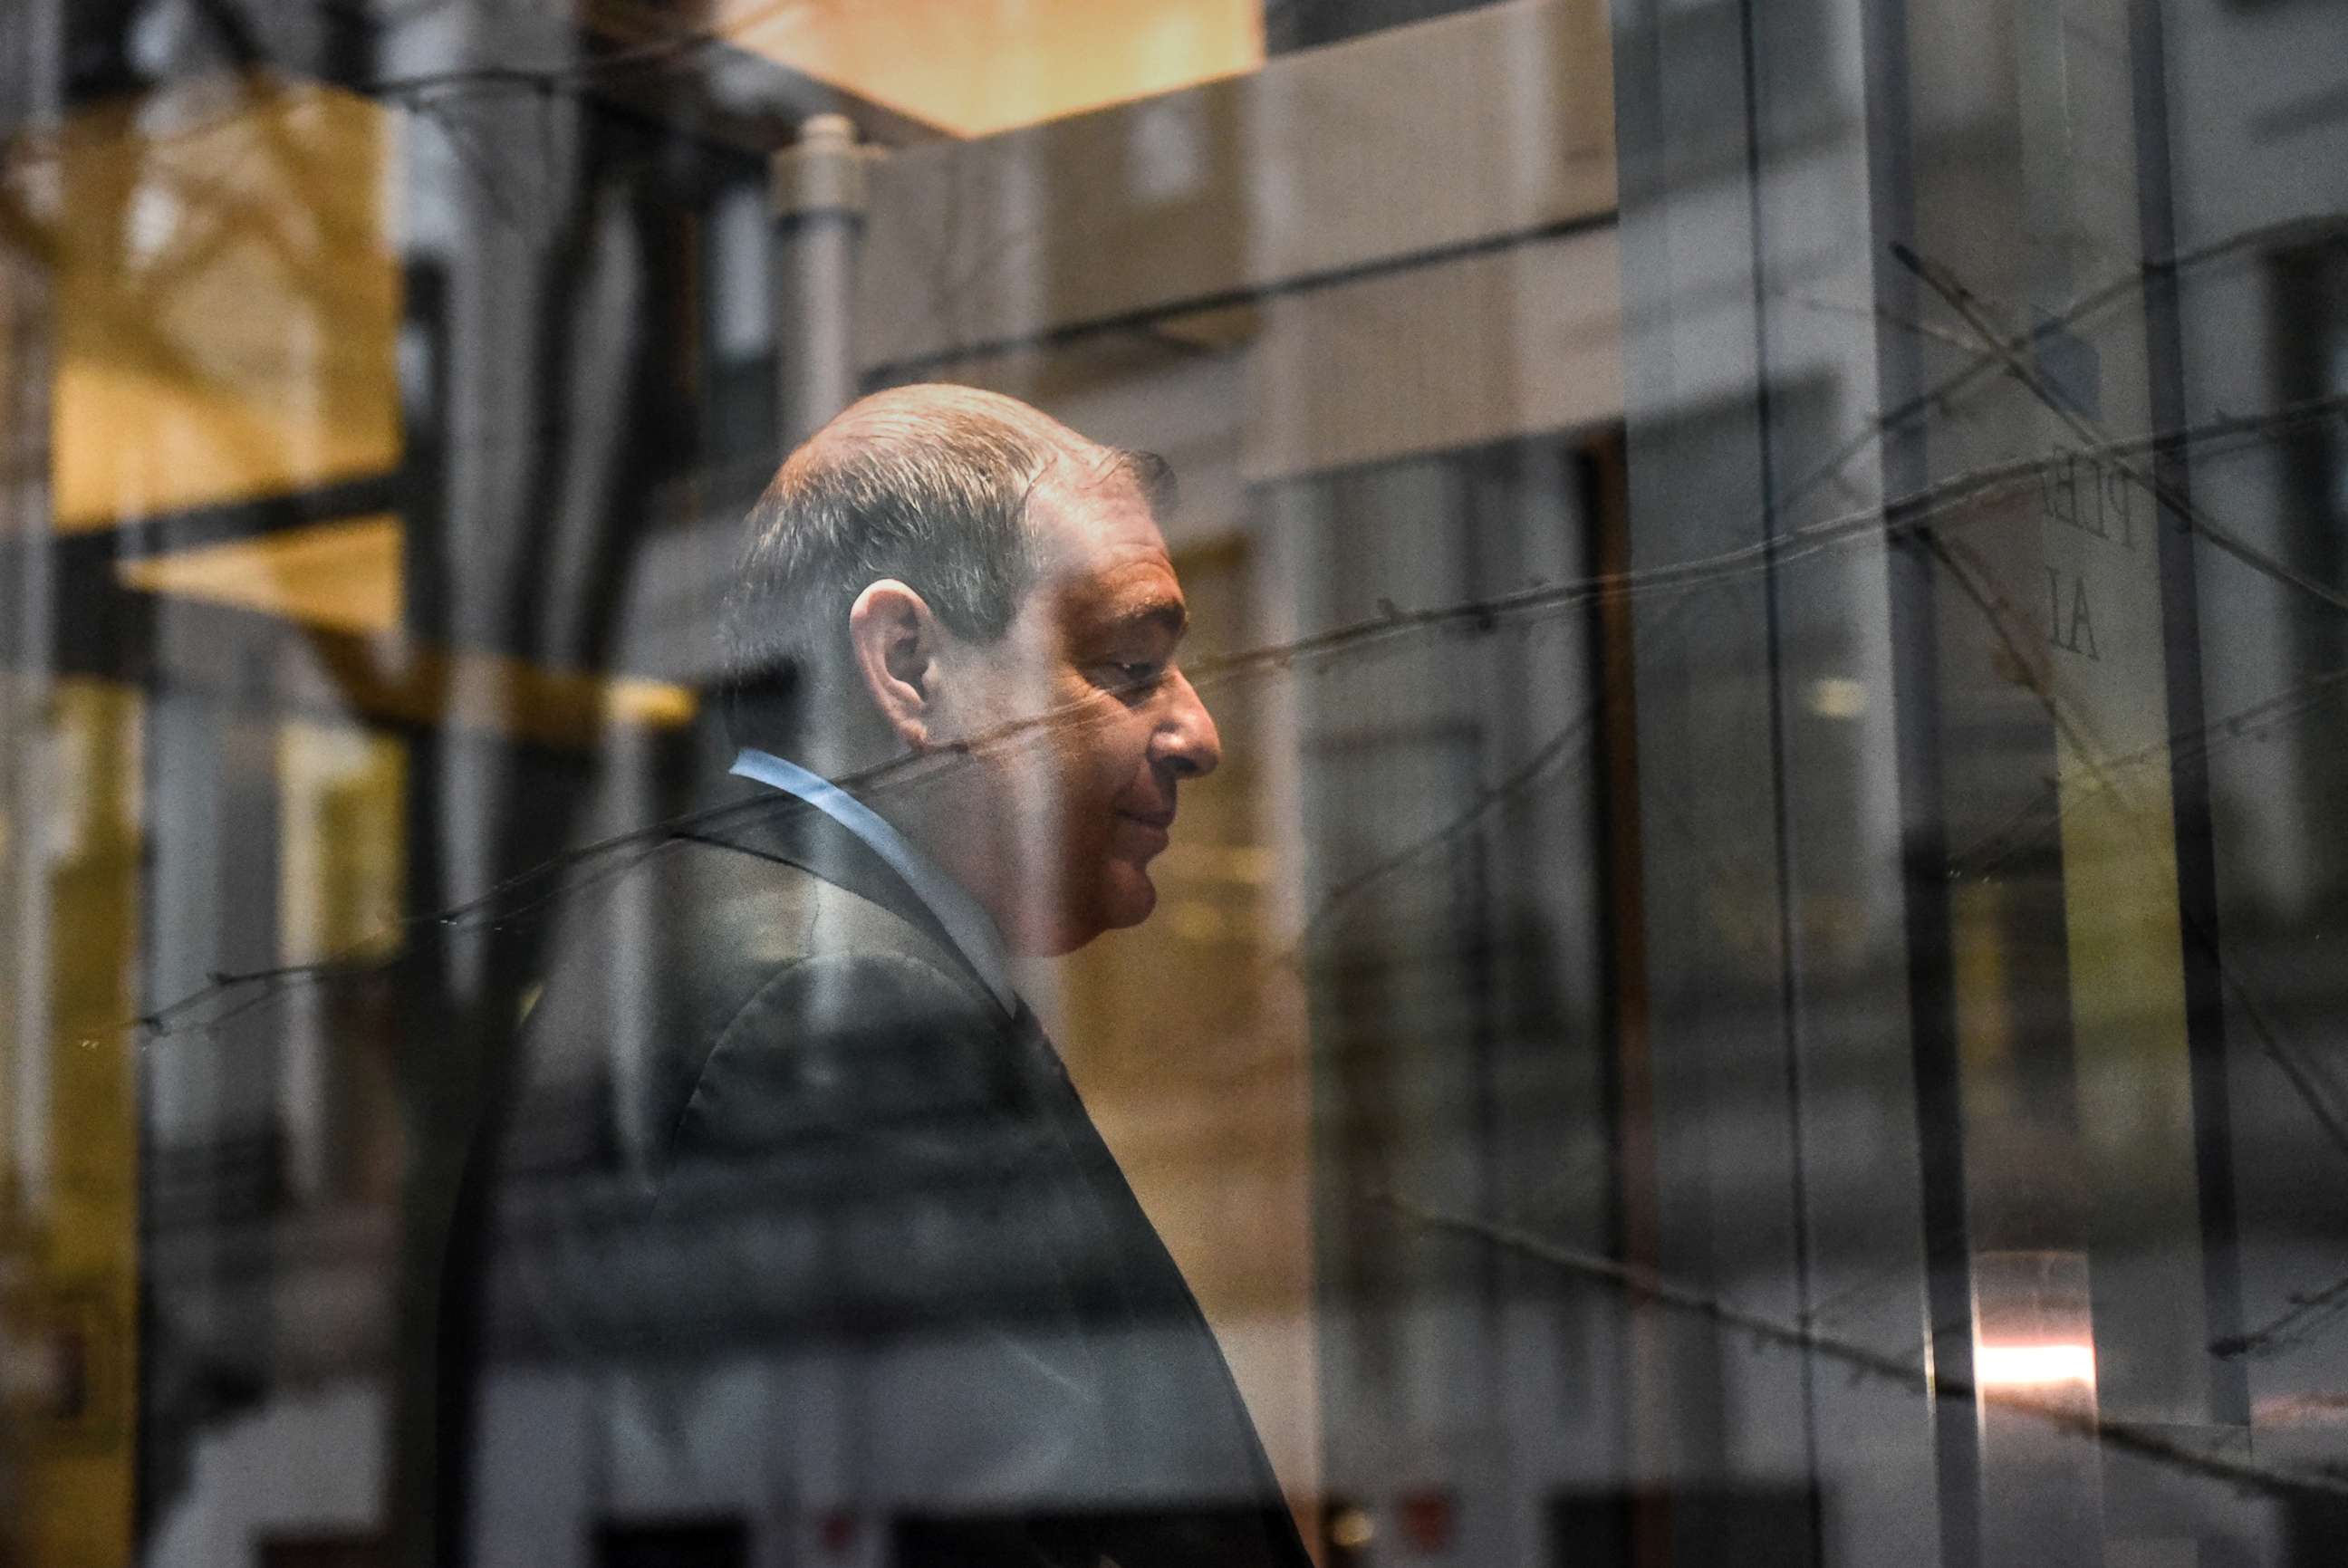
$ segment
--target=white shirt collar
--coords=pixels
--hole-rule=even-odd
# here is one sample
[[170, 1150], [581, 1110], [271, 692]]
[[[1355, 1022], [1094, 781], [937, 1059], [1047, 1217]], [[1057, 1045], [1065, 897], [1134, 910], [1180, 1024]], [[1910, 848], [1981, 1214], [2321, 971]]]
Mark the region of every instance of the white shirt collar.
[[1016, 1014], [1019, 1001], [1011, 981], [1008, 951], [997, 925], [980, 903], [963, 887], [878, 814], [840, 787], [796, 764], [757, 748], [743, 748], [729, 771], [796, 797], [829, 815], [861, 841], [902, 878], [932, 913], [1007, 1014]]

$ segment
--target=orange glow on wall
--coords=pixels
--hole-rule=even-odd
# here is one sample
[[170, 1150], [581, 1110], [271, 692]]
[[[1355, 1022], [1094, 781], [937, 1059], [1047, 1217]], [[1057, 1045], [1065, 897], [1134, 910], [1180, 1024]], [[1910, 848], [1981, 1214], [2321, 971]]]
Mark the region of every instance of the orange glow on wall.
[[960, 136], [983, 135], [1256, 69], [1264, 59], [1259, 0], [896, 0], [885, 5], [855, 0], [722, 0], [709, 26], [741, 46]]

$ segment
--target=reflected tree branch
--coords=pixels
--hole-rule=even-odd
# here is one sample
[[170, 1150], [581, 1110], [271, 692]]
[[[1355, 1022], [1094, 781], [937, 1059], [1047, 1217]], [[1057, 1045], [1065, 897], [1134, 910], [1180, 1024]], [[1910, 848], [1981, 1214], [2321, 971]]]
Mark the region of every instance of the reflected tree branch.
[[467, 87], [518, 87], [535, 90], [584, 83], [609, 73], [661, 67], [679, 62], [702, 50], [732, 43], [751, 29], [765, 26], [810, 0], [768, 0], [767, 4], [718, 26], [701, 28], [579, 60], [537, 66], [508, 64], [460, 67], [373, 81], [356, 89], [368, 96], [417, 101], [421, 96]]
[[[1959, 542], [1927, 533], [1921, 542], [1937, 555], [2001, 636], [2014, 666], [2096, 787], [2118, 802], [2121, 817], [2155, 854], [2169, 852], [2158, 831], [2124, 791], [2031, 656], [2028, 622], [2006, 604], [1985, 571], [1959, 564], [1965, 547]], [[2214, 932], [2181, 904], [2178, 914], [2184, 931], [2211, 959], [2221, 985], [2272, 1062], [2337, 1151], [2348, 1157], [2348, 1115], [2333, 1103], [2316, 1071], [2288, 1041], [2242, 977], [2243, 965]], [[2076, 412], [2013, 348], [1998, 338], [1973, 292], [1949, 270], [1895, 242], [1893, 253], [1947, 302], [2024, 387], [2081, 440], [2108, 448], [2108, 440], [2094, 423]], [[2253, 568], [2337, 608], [2348, 610], [2348, 596], [2238, 539], [2183, 494], [2121, 453], [2108, 453], [2112, 465], [2201, 535]]]
[[2116, 1421], [2015, 1389], [1991, 1387], [1925, 1370], [1921, 1357], [1901, 1357], [1742, 1308], [1720, 1296], [1673, 1283], [1650, 1271], [1562, 1244], [1515, 1226], [1443, 1210], [1399, 1194], [1382, 1193], [1372, 1199], [1421, 1229], [1459, 1235], [1621, 1294], [1751, 1337], [1756, 1344], [1797, 1351], [1929, 1398], [1974, 1399], [1983, 1406], [2016, 1412], [2065, 1432], [2182, 1472], [2264, 1495], [2285, 1496], [2315, 1492], [2348, 1498], [2348, 1480], [2322, 1471], [2292, 1471], [2193, 1449], [2138, 1426]]
[[2348, 1312], [2348, 1276], [2318, 1290], [2291, 1294], [2288, 1308], [2260, 1327], [2235, 1337], [2219, 1339], [2210, 1345], [2211, 1353], [2221, 1357], [2260, 1357], [2298, 1346]]
[[[1195, 679], [1203, 690], [1229, 673], [1279, 667], [1296, 660], [1323, 661], [1403, 636], [1468, 624], [1486, 631], [1502, 616], [1556, 612], [1613, 598], [1634, 598], [1660, 591], [1685, 593], [1769, 572], [1826, 550], [1858, 542], [1889, 542], [1962, 527], [1950, 514], [2036, 485], [2052, 459], [2035, 458], [1968, 471], [1883, 507], [1868, 509], [1791, 531], [1774, 550], [1765, 542], [1725, 552], [1690, 562], [1590, 579], [1427, 611], [1395, 614], [1338, 629], [1296, 643], [1238, 655], [1206, 667]], [[1478, 795], [1464, 810], [1325, 894], [1305, 923], [1304, 944], [1323, 925], [1327, 916], [1430, 852], [1475, 830], [1511, 798], [1541, 778], [1594, 725], [1599, 705], [1593, 703], [1544, 742], [1527, 764]], [[2230, 417], [2181, 432], [2098, 442], [2089, 456], [2104, 457], [2295, 428], [2348, 414], [2348, 397], [2335, 397], [2258, 416]], [[1979, 600], [1972, 573], [1958, 579], [1993, 620], [1996, 613]], [[2027, 665], [2023, 645], [2008, 637], [2019, 663]], [[1673, 626], [1684, 608], [1675, 606], [1663, 629]], [[2041, 701], [2053, 706], [2054, 694], [2040, 688]]]
[[[2144, 841], [2147, 852], [2168, 853], [2157, 827], [2113, 779], [2071, 714], [2031, 657], [2032, 622], [1996, 592], [1991, 574], [1963, 542], [1927, 532], [1919, 539], [1983, 615], [2004, 645], [2013, 665], [2067, 747], [2087, 770], [2095, 788], [2109, 792], [2120, 807], [2119, 818]], [[2336, 1151], [2348, 1158], [2348, 1116], [2333, 1104], [2315, 1071], [2289, 1042], [2241, 976], [2242, 964], [2207, 925], [2181, 905], [2178, 913], [2183, 932], [2212, 959], [2219, 981], [2259, 1040], [2263, 1054], [2274, 1064]]]
[[1819, 314], [1873, 321], [1971, 353], [1979, 353], [1979, 346], [1971, 339], [1933, 324], [1912, 319], [1879, 304], [1871, 307], [1831, 300], [1794, 289], [1779, 287], [1767, 290], [1770, 296]]
[[[2080, 440], [2091, 446], [2106, 446], [2108, 438], [2063, 397], [1985, 318], [1978, 296], [1948, 268], [1930, 260], [1905, 244], [1894, 241], [1890, 248], [1895, 257], [1944, 300], [1976, 335], [1984, 352], [1992, 355]], [[2222, 526], [2187, 496], [2122, 453], [2106, 452], [2114, 467], [2209, 542], [2262, 573], [2337, 609], [2348, 612], [2348, 594], [2260, 549]]]
[[[1764, 574], [1835, 548], [1891, 542], [1926, 531], [1964, 526], [1952, 513], [2034, 489], [2057, 458], [2032, 457], [1971, 469], [1891, 500], [1788, 530], [1783, 535], [1684, 562], [1591, 577], [1424, 610], [1401, 610], [1283, 644], [1242, 652], [1202, 664], [1192, 676], [1200, 686], [1228, 677], [1348, 655], [1378, 645], [1465, 627], [1485, 632], [1505, 620], [1621, 599], [1711, 586]], [[2067, 457], [2116, 461], [2167, 447], [2188, 447], [2253, 434], [2265, 438], [2348, 415], [2348, 395], [2335, 395], [2247, 416], [2228, 416], [2178, 430], [2115, 439], [2099, 438]]]
[[[2174, 282], [2235, 255], [2348, 232], [2348, 215], [2301, 218], [2252, 226], [2209, 243], [2121, 273], [2084, 294], [2033, 332], [1993, 340], [2012, 354], [2029, 349], [2035, 330], [2077, 329], [2140, 294], [2155, 278]], [[1971, 347], [1969, 361], [1909, 400], [1879, 413], [1789, 489], [1778, 502], [1779, 510], [1791, 511], [1828, 484], [1838, 483], [1848, 466], [1886, 437], [1910, 426], [1929, 414], [1947, 414], [1957, 397], [2003, 366], [1998, 353]]]
[[[1743, 579], [1833, 549], [1890, 542], [1965, 526], [1952, 514], [2036, 485], [2050, 459], [2034, 458], [1970, 470], [1893, 501], [1796, 529], [1775, 545], [1743, 546], [1686, 562], [1591, 577], [1416, 612], [1401, 611], [1201, 664], [1191, 678], [1200, 690], [1393, 647], [1436, 633], [1489, 633], [1506, 621], [1560, 613], [1607, 600], [1664, 593], [1687, 596], [1663, 626], [1673, 627], [1700, 590]], [[723, 821], [760, 803], [708, 808], [616, 834], [515, 872], [470, 900], [406, 917], [402, 932], [512, 920], [541, 907], [565, 890], [561, 875]], [[1308, 943], [1336, 907], [1354, 902], [1436, 850], [1471, 831], [1552, 769], [1592, 729], [1599, 707], [1593, 703], [1546, 738], [1526, 761], [1438, 826], [1323, 895], [1303, 924]], [[2169, 431], [2098, 442], [2085, 456], [2148, 452], [2160, 447], [2268, 437], [2348, 414], [2348, 394]], [[1078, 720], [1077, 710], [1065, 707], [1015, 722], [951, 750], [870, 769], [841, 781], [868, 798], [922, 782], [993, 748], [1032, 743], [1039, 734]], [[222, 989], [283, 985], [313, 971], [336, 969], [333, 960], [318, 965], [215, 975], [211, 985], [120, 1026], [160, 1035], [191, 1026]], [[2231, 720], [2219, 720], [2204, 731], [2223, 729]]]
[[[2312, 676], [2271, 696], [2193, 728], [2175, 731], [2163, 741], [2105, 761], [2101, 771], [2111, 779], [2165, 766], [2178, 757], [2206, 757], [2239, 741], [2266, 738], [2277, 727], [2348, 693], [2348, 667]], [[2065, 786], [2053, 778], [2040, 779], [2040, 798], [2017, 809], [2005, 821], [1950, 858], [1952, 879], [1985, 875], [2026, 851], [2033, 838], [2061, 824], [2087, 800], [2110, 793], [2113, 786], [2101, 777]]]

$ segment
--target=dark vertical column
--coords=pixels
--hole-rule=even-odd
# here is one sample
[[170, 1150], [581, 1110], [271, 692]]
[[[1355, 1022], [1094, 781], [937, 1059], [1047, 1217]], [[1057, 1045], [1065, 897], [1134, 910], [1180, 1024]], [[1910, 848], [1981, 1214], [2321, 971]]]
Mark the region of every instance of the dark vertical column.
[[[2183, 744], [2168, 751], [2191, 1078], [2207, 1330], [2213, 1346], [2238, 1339], [2244, 1330], [2225, 1021], [2219, 948], [2219, 906], [2208, 760], [2203, 748]], [[2146, 267], [2145, 303], [2152, 429], [2178, 431], [2188, 424], [2178, 277], [2168, 263], [2178, 246], [2168, 124], [2168, 63], [2160, 0], [2131, 0], [2139, 219]], [[2199, 736], [2205, 724], [2200, 607], [2190, 526], [2165, 505], [2157, 524], [2166, 649], [2167, 712], [2172, 735]], [[2218, 1424], [2247, 1429], [2250, 1421], [2249, 1370], [2239, 1357], [2211, 1361], [2209, 1418]], [[2183, 443], [2168, 443], [2152, 454], [2152, 471], [2166, 495], [2191, 500], [2190, 454]]]
[[[1720, 1288], [1702, 1150], [1722, 1085], [1704, 1067], [1712, 1048], [1736, 1047], [1750, 1060], [1771, 1054], [1772, 1020], [1730, 991], [1741, 965], [1730, 954], [1707, 888], [1734, 882], [1740, 901], [1775, 902], [1770, 879], [1726, 875], [1708, 854], [1720, 834], [1702, 815], [1720, 803], [1708, 779], [1740, 780], [1744, 826], [1774, 817], [1774, 786], [1754, 713], [1732, 711], [1746, 671], [1763, 667], [1759, 596], [1749, 588], [1704, 605], [1706, 634], [1699, 647], [1670, 601], [1632, 605], [1640, 820], [1643, 824], [1648, 1049], [1655, 1153], [1655, 1250], [1660, 1271], [1685, 1286]], [[1704, 408], [1681, 380], [1694, 257], [1709, 253], [1745, 253], [1749, 237], [1741, 222], [1699, 236], [1681, 212], [1688, 170], [1728, 155], [1742, 174], [1741, 92], [1729, 101], [1741, 119], [1730, 128], [1686, 98], [1698, 83], [1719, 94], [1718, 63], [1742, 60], [1734, 10], [1717, 5], [1686, 13], [1646, 3], [1617, 10], [1615, 37], [1630, 568], [1634, 573], [1722, 546], [1728, 530], [1750, 543], [1757, 437], [1749, 406]], [[1633, 1373], [1663, 1396], [1640, 1483], [1678, 1493], [1718, 1482], [1729, 1461], [1729, 1396], [1719, 1338], [1702, 1326], [1663, 1316], [1634, 1341], [1653, 1357]], [[1748, 336], [1715, 368], [1725, 385], [1749, 389]], [[1737, 871], [1775, 851], [1767, 834], [1753, 834]]]
[[[1638, 716], [1632, 618], [1628, 600], [1609, 595], [1593, 619], [1600, 687], [1600, 751], [1604, 769], [1597, 820], [1605, 892], [1607, 1086], [1612, 1140], [1612, 1254], [1631, 1268], [1661, 1274], [1655, 1114], [1647, 995], [1647, 960], [1643, 873], [1646, 853], [1639, 809]], [[1664, 1339], [1660, 1305], [1633, 1305], [1624, 1342], [1626, 1391], [1622, 1441], [1633, 1474], [1650, 1473], [1664, 1464], [1664, 1425], [1671, 1418], [1663, 1381]], [[1602, 577], [1627, 575], [1631, 554], [1624, 455], [1618, 440], [1596, 447], [1591, 459], [1595, 566]], [[1669, 1563], [1669, 1513], [1660, 1493], [1642, 1487], [1624, 1500], [1621, 1568], [1656, 1568]]]
[[[446, 1117], [462, 1108], [443, 1051], [431, 1047], [452, 1037], [458, 1018], [448, 991], [448, 940], [435, 924], [410, 927], [395, 1008], [395, 1084], [405, 1135], [402, 1215], [395, 1280], [390, 1476], [386, 1507], [395, 1563], [464, 1562], [460, 1496], [466, 1480], [463, 1445], [446, 1442], [448, 1387], [448, 1367], [471, 1367], [470, 1346], [451, 1342], [472, 1326], [469, 1312], [443, 1315], [441, 1302], [446, 1238], [439, 1207], [447, 1195], [419, 1167], [440, 1159]], [[400, 343], [403, 631], [416, 647], [445, 646], [450, 634], [448, 521], [451, 365], [448, 267], [438, 259], [411, 255], [405, 272]], [[456, 878], [447, 865], [438, 783], [449, 771], [441, 732], [423, 727], [410, 736], [403, 834], [407, 849], [404, 909], [412, 915], [440, 907]]]
[[[405, 445], [405, 624], [423, 725], [408, 756], [408, 903], [414, 913], [447, 909], [479, 896], [520, 861], [520, 826], [560, 816], [559, 802], [519, 810], [515, 750], [498, 734], [447, 722], [448, 714], [498, 703], [508, 655], [544, 657], [539, 636], [564, 589], [547, 580], [579, 512], [565, 480], [578, 470], [573, 373], [598, 344], [633, 323], [583, 323], [578, 312], [596, 252], [586, 194], [589, 112], [575, 88], [499, 81], [439, 97], [403, 121], [399, 202], [410, 247], [400, 372]], [[440, 1567], [466, 1560], [478, 1374], [471, 1308], [443, 1312], [450, 1282], [474, 1279], [469, 1259], [455, 1255], [477, 1232], [458, 1217], [471, 1134], [501, 1068], [521, 981], [510, 956], [531, 939], [534, 925], [425, 922], [415, 926], [403, 963], [397, 1078], [406, 1136], [396, 1277], [387, 1514], [396, 1562]], [[380, 35], [378, 68], [396, 77], [497, 70], [514, 57], [499, 8], [472, 4], [404, 15]], [[551, 28], [529, 47], [555, 84], [572, 40]]]
[[[1947, 830], [1944, 814], [1934, 566], [1926, 548], [1903, 542], [1888, 552], [1887, 569], [1893, 615], [1890, 667], [1900, 809], [1909, 1033], [1914, 1077], [1931, 1402], [1935, 1459], [1937, 1534], [1941, 1568], [1976, 1568], [1981, 1562], [1981, 1481], [1973, 1389], [1971, 1259], [1953, 985]], [[1919, 279], [1895, 260], [1894, 246], [1915, 243], [1914, 97], [1905, 0], [1863, 0], [1860, 12], [1870, 104], [1870, 272], [1875, 296], [1889, 317], [1913, 321], [1922, 310]], [[1920, 495], [1931, 471], [1923, 423], [1926, 371], [1920, 335], [1893, 331], [1876, 335], [1876, 374], [1884, 422], [1880, 463], [1886, 497]], [[1901, 514], [1887, 510], [1887, 524], [1899, 524]]]
[[[1952, 1051], [1937, 1086], [1909, 1035], [1947, 996], [1946, 924], [1911, 920], [1907, 854], [1915, 832], [1915, 621], [1905, 562], [1887, 551], [1815, 552], [1799, 536], [1901, 488], [1874, 432], [1898, 393], [1880, 306], [1883, 191], [1906, 176], [1885, 162], [1884, 127], [1907, 114], [1909, 83], [1883, 70], [1883, 29], [1858, 0], [1636, 5], [1615, 12], [1630, 564], [1635, 576], [1724, 560], [1766, 563], [1640, 594], [1632, 605], [1647, 1032], [1655, 1146], [1654, 1256], [1666, 1279], [1891, 1358], [1921, 1360], [1931, 1235], [1962, 1204], [1962, 1173], [1943, 1171], [1936, 1217], [1929, 1143], [1958, 1138]], [[1684, 1316], [1667, 1331], [1669, 1539], [1682, 1562], [1746, 1553], [1723, 1534], [1745, 1519], [1787, 1561], [1928, 1560], [1941, 1540], [1934, 1449], [1972, 1410], [1936, 1415], [1910, 1388], [1851, 1377], [1817, 1354], [1766, 1357]], [[1968, 1274], [1944, 1275], [1962, 1334]], [[1929, 615], [1921, 625], [1926, 668], [1938, 657]], [[1913, 952], [1930, 940], [1937, 972]]]
[[[270, 702], [269, 666], [280, 653], [265, 631], [239, 654], [245, 677], [226, 707], [208, 716], [218, 727], [219, 810], [201, 825], [183, 821], [183, 829], [210, 835], [221, 849], [212, 862], [216, 882], [204, 906], [181, 912], [201, 931], [211, 932], [214, 968], [224, 974], [261, 974], [283, 963], [279, 927], [281, 816], [277, 750], [279, 724]], [[211, 1059], [220, 1181], [222, 1221], [230, 1226], [246, 1226], [274, 1212], [282, 1198], [284, 1133], [280, 1101], [284, 1014], [273, 1005], [236, 1013], [205, 1033], [203, 1054]], [[241, 1346], [266, 1362], [271, 1333], [264, 1308], [252, 1315], [242, 1312]], [[222, 1288], [250, 1286], [252, 1275], [249, 1263], [223, 1262]]]
[[[1807, 1291], [1800, 1138], [1790, 1073], [1798, 1029], [1787, 860], [1789, 800], [1778, 708], [1783, 657], [1770, 580], [1749, 573], [1634, 600], [1632, 609], [1649, 1057], [1653, 1084], [1656, 1259], [1666, 1280], [1791, 1322], [1802, 1319]], [[1618, 7], [1615, 30], [1630, 565], [1634, 575], [1766, 544], [1776, 528], [1770, 430], [1777, 385], [1763, 328], [1761, 181], [1766, 153], [1756, 123], [1752, 24], [1739, 4]], [[1809, 1508], [1782, 1503], [1814, 1484], [1807, 1371], [1801, 1356], [1765, 1356], [1693, 1315], [1677, 1314], [1654, 1326], [1663, 1365], [1640, 1371], [1668, 1392], [1640, 1481], [1667, 1492], [1672, 1561], [1814, 1562], [1819, 1548]]]

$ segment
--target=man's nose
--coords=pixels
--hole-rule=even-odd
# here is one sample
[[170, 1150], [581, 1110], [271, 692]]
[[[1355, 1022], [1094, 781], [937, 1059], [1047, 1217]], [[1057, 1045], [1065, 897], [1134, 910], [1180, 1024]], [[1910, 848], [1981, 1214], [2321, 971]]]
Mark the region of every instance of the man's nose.
[[1169, 707], [1152, 738], [1153, 759], [1170, 769], [1179, 777], [1198, 777], [1212, 771], [1221, 759], [1220, 734], [1210, 712], [1185, 676], [1175, 671], [1169, 690]]

